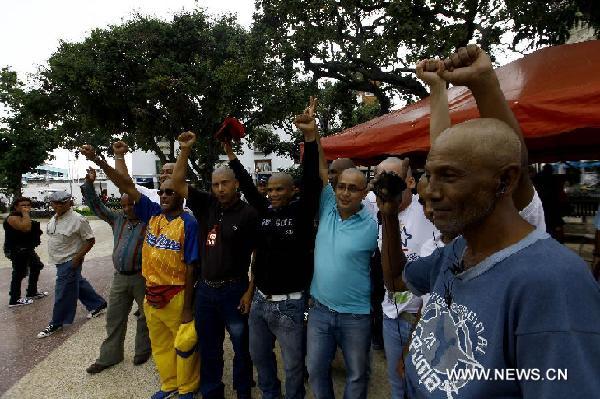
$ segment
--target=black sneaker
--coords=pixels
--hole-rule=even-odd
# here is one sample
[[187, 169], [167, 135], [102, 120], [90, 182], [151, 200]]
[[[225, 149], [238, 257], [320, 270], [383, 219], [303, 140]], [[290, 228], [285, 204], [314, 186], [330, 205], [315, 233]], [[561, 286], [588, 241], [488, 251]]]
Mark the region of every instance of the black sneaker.
[[88, 312], [87, 318], [89, 319], [97, 317], [105, 312], [107, 308], [107, 304], [105, 301], [105, 303], [96, 309], [92, 310], [89, 314]]
[[31, 296], [28, 296], [28, 298], [33, 299], [41, 299], [49, 295], [50, 294], [46, 291], [41, 291], [43, 292], [38, 292], [35, 294]]
[[46, 328], [37, 334], [37, 338], [45, 338], [49, 336], [62, 329], [62, 325], [56, 325], [49, 324]]

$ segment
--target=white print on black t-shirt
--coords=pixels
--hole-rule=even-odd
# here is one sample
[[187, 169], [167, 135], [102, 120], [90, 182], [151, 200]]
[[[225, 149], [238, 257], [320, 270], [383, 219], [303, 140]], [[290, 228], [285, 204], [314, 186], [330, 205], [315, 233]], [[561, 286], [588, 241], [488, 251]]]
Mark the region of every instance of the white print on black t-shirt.
[[216, 225], [214, 225], [212, 230], [208, 233], [206, 243], [206, 245], [210, 247], [214, 247], [216, 245], [217, 235], [217, 230], [218, 226]]
[[423, 385], [430, 394], [438, 390], [444, 392], [446, 397], [450, 399], [458, 397], [459, 390], [469, 383], [469, 380], [454, 380], [450, 378], [449, 373], [453, 373], [460, 369], [471, 370], [483, 369], [480, 360], [486, 355], [487, 341], [483, 336], [485, 329], [483, 324], [478, 318], [476, 314], [463, 305], [452, 303], [449, 310], [444, 300], [439, 294], [433, 293], [427, 305], [422, 312], [422, 316], [412, 335], [409, 357], [416, 370], [418, 380], [413, 383]]
[[273, 226], [277, 228], [281, 228], [282, 227], [287, 229], [282, 230], [282, 233], [286, 235], [294, 235], [294, 228], [293, 230], [294, 223], [294, 218], [275, 218], [271, 219], [262, 219], [262, 226], [265, 227], [269, 226]]

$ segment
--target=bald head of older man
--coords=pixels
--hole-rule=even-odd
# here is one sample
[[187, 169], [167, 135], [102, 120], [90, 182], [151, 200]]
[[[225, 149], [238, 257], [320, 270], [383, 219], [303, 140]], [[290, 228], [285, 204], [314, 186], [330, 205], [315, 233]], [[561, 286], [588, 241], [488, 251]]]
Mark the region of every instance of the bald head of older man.
[[404, 180], [406, 184], [406, 188], [402, 194], [402, 199], [399, 206], [398, 213], [404, 210], [412, 203], [412, 190], [417, 186], [411, 170], [409, 160], [408, 158], [401, 159], [396, 157], [388, 157], [378, 164], [375, 171], [377, 176], [383, 172], [394, 173]]
[[[469, 242], [467, 235], [482, 233], [495, 224], [502, 225], [510, 221], [523, 228], [528, 225], [519, 216], [511, 195], [518, 184], [521, 171], [520, 161], [521, 147], [520, 141], [508, 125], [496, 119], [475, 119], [457, 125], [443, 132], [432, 145], [426, 164], [426, 173], [428, 177], [427, 194], [427, 201], [430, 201], [435, 225], [443, 234], [454, 235], [463, 234]], [[520, 224], [519, 219], [525, 224]]]
[[355, 168], [354, 162], [348, 158], [339, 158], [333, 161], [332, 161], [329, 167], [328, 173], [329, 183], [335, 188], [339, 176], [343, 171], [347, 169], [351, 169]]

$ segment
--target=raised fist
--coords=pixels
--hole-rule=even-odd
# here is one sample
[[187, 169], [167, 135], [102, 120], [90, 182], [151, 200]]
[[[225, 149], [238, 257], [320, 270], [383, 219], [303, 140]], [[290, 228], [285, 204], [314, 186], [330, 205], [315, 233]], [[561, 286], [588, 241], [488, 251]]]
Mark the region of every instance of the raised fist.
[[196, 136], [193, 132], [189, 131], [188, 131], [181, 133], [178, 138], [180, 148], [192, 148], [193, 145], [196, 141]]
[[85, 144], [79, 148], [80, 153], [84, 156], [85, 156], [87, 160], [89, 160], [93, 161], [96, 157], [96, 155], [95, 150], [93, 146], [88, 144]]
[[455, 85], [459, 85], [470, 86], [475, 85], [488, 78], [494, 74], [492, 64], [489, 56], [476, 45], [471, 44], [466, 47], [459, 48], [457, 52], [452, 54], [448, 58], [444, 60], [444, 70], [440, 72], [440, 76], [447, 81]]
[[417, 77], [425, 82], [428, 86], [432, 87], [435, 86], [444, 85], [447, 83], [440, 77], [440, 73], [444, 70], [444, 64], [441, 60], [437, 59], [426, 59], [418, 62], [416, 66], [416, 71]]
[[95, 181], [96, 177], [96, 172], [94, 168], [88, 167], [86, 171], [87, 172], [85, 178], [86, 181], [90, 183], [92, 183]]
[[125, 142], [121, 141], [115, 141], [112, 146], [114, 155], [117, 156], [122, 156], [128, 152], [128, 146]]

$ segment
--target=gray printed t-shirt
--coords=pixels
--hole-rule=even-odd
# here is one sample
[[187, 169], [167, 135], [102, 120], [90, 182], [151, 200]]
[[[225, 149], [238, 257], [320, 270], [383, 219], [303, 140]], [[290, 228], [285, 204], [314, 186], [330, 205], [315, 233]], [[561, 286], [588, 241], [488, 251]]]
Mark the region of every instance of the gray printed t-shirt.
[[[431, 297], [413, 334], [409, 354], [405, 361], [408, 398], [537, 398], [600, 398], [600, 287], [593, 279], [588, 266], [570, 250], [549, 237], [545, 232], [535, 230], [519, 242], [494, 254], [475, 266], [455, 276], [451, 271], [452, 265], [462, 258], [466, 243], [462, 236], [443, 248], [437, 249], [432, 255], [407, 264], [403, 275], [413, 294], [422, 295], [431, 292]], [[510, 369], [529, 371], [538, 369], [540, 378], [555, 378], [558, 374], [550, 369], [567, 369], [567, 381], [534, 381], [512, 376], [512, 380], [504, 380], [493, 370], [501, 370], [506, 373]], [[459, 375], [460, 370], [471, 373], [491, 370], [491, 380], [467, 374]], [[447, 304], [448, 291], [452, 294], [451, 306]]]

